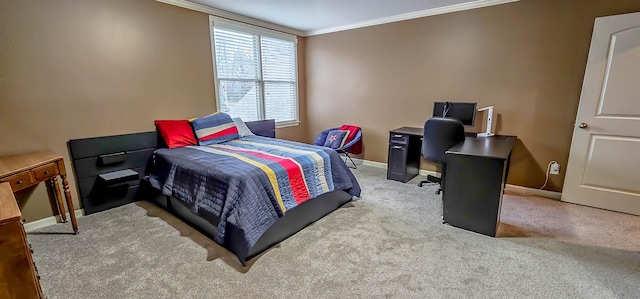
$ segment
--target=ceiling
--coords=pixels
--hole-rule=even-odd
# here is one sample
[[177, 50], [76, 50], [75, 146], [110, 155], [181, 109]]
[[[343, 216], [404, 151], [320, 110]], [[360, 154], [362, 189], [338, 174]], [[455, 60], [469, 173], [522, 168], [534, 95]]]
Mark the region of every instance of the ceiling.
[[249, 17], [293, 29], [306, 35], [314, 35], [351, 29], [421, 17], [438, 14], [511, 2], [519, 0], [188, 0], [194, 3]]

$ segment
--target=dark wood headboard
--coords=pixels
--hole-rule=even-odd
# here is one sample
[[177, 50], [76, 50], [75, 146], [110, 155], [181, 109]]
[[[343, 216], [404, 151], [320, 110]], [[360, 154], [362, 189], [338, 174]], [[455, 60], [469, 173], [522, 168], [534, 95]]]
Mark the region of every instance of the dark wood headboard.
[[[68, 146], [79, 195], [86, 215], [105, 210], [135, 201], [139, 192], [140, 185], [155, 150], [166, 146], [158, 131], [70, 140]], [[262, 121], [246, 122], [248, 128], [256, 135], [275, 138], [275, 120], [263, 120]]]

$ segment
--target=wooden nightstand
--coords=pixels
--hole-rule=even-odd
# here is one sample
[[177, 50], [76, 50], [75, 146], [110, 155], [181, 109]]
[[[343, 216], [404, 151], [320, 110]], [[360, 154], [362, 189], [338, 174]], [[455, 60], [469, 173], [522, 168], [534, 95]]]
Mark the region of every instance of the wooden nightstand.
[[57, 198], [51, 201], [52, 205], [57, 204], [54, 210], [58, 210], [63, 223], [67, 222], [65, 210], [59, 185], [57, 181], [57, 176], [60, 176], [63, 185], [64, 193], [72, 224], [74, 234], [78, 234], [78, 228], [71, 195], [66, 175], [66, 170], [62, 156], [56, 154], [50, 151], [36, 152], [5, 156], [0, 157], [0, 183], [5, 182], [9, 183], [14, 193], [18, 191], [45, 181], [51, 186], [52, 190], [51, 195]]

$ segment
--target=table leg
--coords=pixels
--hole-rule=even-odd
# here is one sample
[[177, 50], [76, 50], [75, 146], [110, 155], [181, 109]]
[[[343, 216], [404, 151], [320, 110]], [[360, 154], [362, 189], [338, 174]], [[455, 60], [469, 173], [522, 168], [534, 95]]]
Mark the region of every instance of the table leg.
[[74, 233], [75, 234], [79, 234], [77, 222], [75, 215], [74, 209], [68, 182], [66, 176], [67, 175], [61, 175], [67, 206], [68, 207]]
[[59, 185], [56, 177], [54, 177], [50, 179], [50, 183], [55, 191], [54, 195], [56, 196], [56, 199], [58, 207], [58, 211], [60, 215], [62, 222], [65, 223], [67, 222], [66, 216], [66, 212], [65, 210]]

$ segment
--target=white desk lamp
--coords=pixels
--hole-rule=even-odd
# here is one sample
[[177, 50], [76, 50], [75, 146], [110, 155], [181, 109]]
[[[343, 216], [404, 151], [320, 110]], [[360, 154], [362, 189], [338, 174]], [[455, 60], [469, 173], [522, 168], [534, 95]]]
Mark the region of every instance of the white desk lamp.
[[494, 106], [490, 106], [482, 108], [481, 108], [477, 110], [478, 112], [483, 111], [488, 111], [485, 113], [487, 116], [486, 129], [484, 133], [479, 133], [478, 132], [477, 137], [490, 137], [495, 135], [492, 131], [492, 126], [493, 110]]

